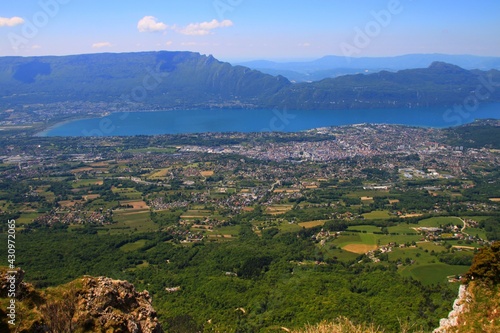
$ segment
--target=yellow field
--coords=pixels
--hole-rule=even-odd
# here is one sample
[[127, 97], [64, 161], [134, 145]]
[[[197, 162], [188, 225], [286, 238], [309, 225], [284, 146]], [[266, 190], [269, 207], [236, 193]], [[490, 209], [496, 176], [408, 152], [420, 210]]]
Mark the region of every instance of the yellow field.
[[214, 175], [214, 171], [208, 170], [206, 171], [202, 171], [200, 172], [201, 176], [205, 177], [209, 177]]
[[210, 211], [200, 210], [188, 210], [187, 212], [180, 216], [180, 218], [185, 219], [203, 219], [211, 215], [211, 213]]
[[129, 205], [133, 207], [133, 209], [149, 209], [149, 206], [143, 201], [122, 201], [121, 200], [120, 205]]
[[470, 246], [452, 246], [453, 248], [462, 249], [471, 250], [475, 250], [475, 248]]
[[80, 168], [74, 169], [69, 172], [74, 173], [79, 173], [91, 171], [94, 169], [91, 167], [82, 167]]
[[95, 167], [108, 167], [109, 165], [109, 163], [107, 162], [98, 162], [90, 164], [90, 166]]
[[500, 202], [500, 198], [490, 198], [489, 200], [493, 202]]
[[165, 169], [161, 169], [150, 174], [148, 178], [161, 178], [166, 177], [170, 169], [171, 168], [163, 168]]
[[298, 223], [298, 224], [300, 227], [311, 228], [319, 226], [323, 226], [325, 224], [326, 220], [316, 220], [318, 221], [313, 221]]
[[423, 215], [424, 214], [408, 214], [400, 216], [400, 218], [404, 218], [419, 217]]
[[301, 191], [298, 189], [288, 189], [282, 188], [284, 189], [276, 189], [272, 192], [277, 193], [296, 193]]
[[287, 212], [293, 208], [293, 206], [291, 205], [273, 205], [266, 208], [266, 213], [273, 215], [277, 215], [286, 213]]
[[362, 201], [366, 201], [373, 200], [373, 197], [370, 197], [364, 196], [360, 198]]
[[376, 245], [358, 244], [349, 244], [345, 246], [342, 249], [346, 251], [358, 254], [363, 254], [373, 250], [374, 250], [378, 249]]
[[234, 236], [227, 234], [222, 235], [218, 234], [211, 234], [207, 236], [210, 238], [231, 238]]
[[399, 203], [400, 201], [396, 199], [394, 200], [389, 200], [389, 203], [392, 204]]

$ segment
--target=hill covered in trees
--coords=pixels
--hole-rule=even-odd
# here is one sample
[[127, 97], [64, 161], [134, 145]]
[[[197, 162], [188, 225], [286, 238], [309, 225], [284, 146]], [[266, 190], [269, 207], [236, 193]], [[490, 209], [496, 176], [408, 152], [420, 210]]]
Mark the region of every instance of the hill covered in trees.
[[136, 110], [205, 107], [236, 107], [240, 108], [283, 107], [294, 109], [337, 109], [448, 106], [458, 103], [463, 104], [465, 99], [470, 96], [478, 98], [482, 101], [500, 101], [500, 90], [495, 88], [500, 79], [500, 72], [496, 70], [484, 71], [475, 70], [469, 71], [456, 66], [440, 62], [434, 62], [427, 68], [402, 70], [395, 73], [385, 71], [368, 75], [348, 75], [311, 83], [293, 84], [282, 76], [274, 76], [241, 66], [235, 66], [219, 61], [213, 57], [190, 52], [152, 52], [112, 54], [92, 54], [57, 57], [0, 57], [0, 93], [3, 97], [0, 103], [0, 108], [19, 108], [24, 105], [60, 103], [111, 103], [119, 110], [138, 109]]

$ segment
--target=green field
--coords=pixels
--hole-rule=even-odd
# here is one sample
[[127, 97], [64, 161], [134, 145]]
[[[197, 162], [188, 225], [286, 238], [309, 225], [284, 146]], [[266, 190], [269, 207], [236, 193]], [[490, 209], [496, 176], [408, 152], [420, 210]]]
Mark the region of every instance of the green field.
[[461, 275], [466, 273], [469, 267], [467, 266], [459, 266], [449, 265], [441, 263], [434, 263], [436, 264], [418, 265], [414, 265], [405, 267], [401, 270], [401, 274], [407, 277], [411, 277], [419, 281], [424, 285], [428, 285], [447, 282], [447, 276], [456, 275]]
[[417, 244], [418, 247], [423, 249], [424, 250], [432, 251], [437, 252], [443, 252], [447, 250], [444, 247], [444, 246], [436, 244], [432, 242], [422, 242]]
[[362, 191], [354, 191], [347, 194], [346, 196], [352, 198], [371, 197], [379, 197], [388, 196], [388, 191], [365, 190], [360, 190]]
[[418, 227], [419, 226], [415, 224], [411, 224], [401, 223], [396, 226], [392, 226], [387, 228], [389, 233], [403, 234], [407, 234], [410, 233], [410, 234], [414, 233], [418, 234], [418, 232], [412, 228]]
[[[342, 234], [338, 239], [333, 242], [340, 247], [350, 244], [382, 245], [386, 245], [392, 242], [400, 244], [410, 243], [414, 241], [416, 242], [421, 239], [421, 235], [389, 235], [369, 233], [370, 232], [364, 233], [363, 232], [357, 233], [351, 233], [347, 232]], [[353, 226], [347, 230], [360, 230], [359, 226]], [[369, 229], [366, 227], [377, 228], [372, 226], [363, 226], [365, 230]]]
[[105, 227], [110, 229], [110, 233], [119, 233], [140, 232], [150, 232], [155, 231], [159, 229], [158, 225], [151, 221], [149, 211], [145, 212], [135, 213], [132, 214], [128, 213], [115, 213], [113, 218], [117, 223]]
[[381, 237], [378, 238], [380, 245], [385, 245], [390, 243], [393, 242], [400, 244], [402, 244], [420, 241], [422, 237], [423, 236], [417, 235], [376, 235]]
[[238, 236], [241, 227], [239, 225], [235, 225], [233, 226], [226, 226], [214, 229], [213, 234], [218, 235], [227, 235]]
[[15, 221], [19, 224], [29, 224], [33, 222], [33, 220], [39, 216], [40, 216], [40, 214], [35, 212], [32, 212], [28, 213], [22, 213], [21, 216]]
[[438, 227], [442, 225], [452, 224], [456, 225], [463, 226], [463, 223], [460, 218], [456, 217], [433, 217], [431, 218], [430, 218], [419, 221], [418, 226], [421, 227]]
[[359, 258], [359, 254], [354, 253], [340, 249], [336, 248], [337, 249], [330, 249], [326, 250], [325, 257], [327, 259], [336, 259], [340, 261], [350, 261], [355, 260], [358, 256]]
[[121, 200], [142, 200], [142, 193], [137, 191], [133, 188], [113, 188], [112, 191], [114, 193], [119, 194]]
[[391, 217], [388, 211], [384, 210], [382, 211], [371, 211], [373, 212], [363, 214], [363, 218], [371, 220], [376, 219], [387, 219]]
[[303, 228], [302, 227], [295, 223], [294, 223], [283, 222], [279, 223], [278, 227], [281, 232], [296, 232]]
[[339, 247], [343, 247], [349, 244], [356, 244], [377, 245], [378, 238], [383, 235], [378, 235], [371, 233], [352, 233], [346, 232], [341, 234], [341, 236], [332, 243]]
[[487, 240], [486, 232], [484, 229], [476, 228], [467, 228], [463, 231], [466, 233], [472, 236], [479, 236], [481, 239], [486, 240]]
[[73, 188], [75, 188], [86, 187], [94, 185], [100, 181], [102, 181], [103, 180], [95, 179], [82, 179], [80, 180], [75, 181], [71, 184]]
[[135, 251], [141, 248], [146, 244], [147, 240], [143, 239], [141, 239], [133, 243], [128, 243], [120, 247], [120, 251], [121, 250], [125, 252], [130, 252]]
[[370, 233], [376, 232], [380, 232], [381, 228], [379, 227], [374, 226], [370, 225], [361, 225], [357, 226], [352, 226], [347, 229], [349, 231], [355, 231], [353, 230]]

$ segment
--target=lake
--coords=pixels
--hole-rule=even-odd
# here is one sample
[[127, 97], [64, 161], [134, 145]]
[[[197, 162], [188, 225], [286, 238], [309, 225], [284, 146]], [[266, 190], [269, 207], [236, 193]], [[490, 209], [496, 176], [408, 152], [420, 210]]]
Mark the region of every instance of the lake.
[[473, 110], [467, 111], [465, 107], [455, 108], [416, 108], [394, 109], [340, 110], [315, 110], [282, 110], [278, 109], [242, 110], [227, 109], [209, 110], [181, 110], [146, 112], [133, 112], [113, 113], [105, 117], [98, 118], [82, 119], [59, 124], [45, 131], [38, 134], [38, 136], [124, 136], [216, 132], [253, 132], [274, 131], [291, 132], [307, 130], [314, 128], [365, 123], [374, 123], [397, 124], [413, 126], [442, 128], [460, 125], [472, 122], [476, 119], [492, 118], [500, 120], [500, 103], [481, 104]]

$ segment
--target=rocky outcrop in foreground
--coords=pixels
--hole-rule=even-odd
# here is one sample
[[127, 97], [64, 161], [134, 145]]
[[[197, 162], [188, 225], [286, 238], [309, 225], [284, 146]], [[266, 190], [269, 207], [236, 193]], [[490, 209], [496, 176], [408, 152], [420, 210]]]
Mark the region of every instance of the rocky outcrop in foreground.
[[[156, 312], [152, 306], [152, 299], [147, 291], [137, 292], [132, 284], [126, 281], [115, 280], [105, 277], [94, 277], [86, 276], [62, 286], [41, 291], [36, 290], [28, 283], [23, 282], [24, 271], [18, 270], [16, 274], [16, 316], [15, 325], [10, 325], [5, 321], [8, 317], [0, 310], [0, 332], [7, 332], [35, 333], [62, 332], [102, 332], [163, 333], [163, 329], [158, 321]], [[0, 309], [4, 309], [10, 301], [7, 292], [9, 285], [6, 278], [7, 270], [0, 268], [0, 276], [4, 278], [0, 282]]]
[[[75, 314], [73, 318], [74, 321], [91, 325], [96, 329], [107, 331], [110, 327], [115, 331], [141, 333], [158, 333], [163, 332], [157, 318], [156, 313], [151, 304], [152, 301], [148, 291], [136, 292], [134, 286], [126, 281], [113, 280], [105, 277], [84, 277], [82, 291], [77, 293], [77, 304]], [[88, 323], [92, 320], [92, 324]]]
[[467, 304], [470, 303], [470, 297], [468, 293], [466, 285], [461, 285], [459, 289], [458, 298], [454, 302], [453, 306], [453, 310], [449, 313], [448, 318], [441, 319], [439, 328], [435, 329], [432, 333], [448, 333], [452, 328], [456, 327], [460, 324], [459, 319], [464, 312], [468, 310], [467, 308]]

